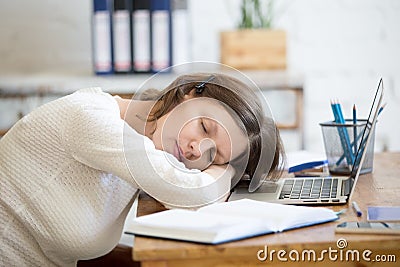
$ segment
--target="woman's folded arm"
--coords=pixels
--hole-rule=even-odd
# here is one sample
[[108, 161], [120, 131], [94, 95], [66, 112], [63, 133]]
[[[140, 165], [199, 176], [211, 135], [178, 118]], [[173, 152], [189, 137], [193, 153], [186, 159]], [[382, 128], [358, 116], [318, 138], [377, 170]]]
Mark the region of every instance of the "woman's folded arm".
[[230, 180], [233, 172], [212, 169], [202, 172], [195, 170], [188, 170], [182, 165], [172, 164], [166, 152], [155, 149], [150, 139], [139, 134], [122, 120], [117, 114], [106, 107], [102, 109], [86, 107], [78, 107], [70, 116], [70, 120], [66, 123], [63, 134], [63, 142], [67, 152], [76, 160], [95, 169], [113, 174], [137, 186], [168, 207], [185, 208], [197, 208], [214, 202], [223, 200], [226, 196], [230, 189]]

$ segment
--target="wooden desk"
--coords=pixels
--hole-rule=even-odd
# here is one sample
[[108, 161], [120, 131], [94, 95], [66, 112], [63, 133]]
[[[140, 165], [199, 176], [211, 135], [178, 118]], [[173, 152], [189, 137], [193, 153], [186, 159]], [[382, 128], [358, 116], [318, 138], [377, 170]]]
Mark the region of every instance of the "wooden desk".
[[[374, 173], [361, 176], [355, 192], [354, 200], [358, 203], [364, 215], [360, 218], [356, 217], [354, 211], [347, 205], [330, 206], [336, 211], [347, 208], [347, 212], [338, 221], [276, 234], [271, 234], [219, 245], [203, 245], [186, 242], [172, 241], [152, 238], [136, 237], [133, 254], [134, 259], [141, 262], [143, 267], [155, 266], [160, 267], [174, 266], [187, 267], [199, 266], [203, 267], [218, 266], [317, 266], [400, 266], [400, 236], [341, 234], [335, 234], [334, 229], [339, 222], [348, 221], [366, 221], [367, 205], [400, 205], [400, 153], [382, 153], [375, 155], [374, 166]], [[138, 216], [163, 210], [162, 206], [147, 196], [139, 200]], [[265, 248], [266, 245], [269, 252], [282, 250], [286, 251], [287, 262], [278, 261], [277, 252], [273, 256], [273, 262], [269, 258], [265, 261], [258, 260], [257, 252]], [[327, 253], [322, 257], [323, 261], [318, 261], [322, 250], [330, 250], [335, 250], [338, 257], [335, 261], [330, 259]], [[316, 251], [316, 262], [308, 261], [308, 254], [304, 254], [306, 259], [301, 262], [301, 254], [308, 250]], [[300, 253], [300, 261], [291, 261], [287, 255], [294, 250]], [[395, 257], [396, 262], [375, 262], [375, 255], [382, 255], [381, 259]], [[372, 251], [370, 263], [362, 259], [362, 253], [366, 250]], [[336, 242], [344, 237], [348, 246], [340, 250]], [[360, 261], [352, 260], [351, 251], [358, 250], [360, 257]], [[340, 251], [344, 252], [342, 260], [340, 260]]]

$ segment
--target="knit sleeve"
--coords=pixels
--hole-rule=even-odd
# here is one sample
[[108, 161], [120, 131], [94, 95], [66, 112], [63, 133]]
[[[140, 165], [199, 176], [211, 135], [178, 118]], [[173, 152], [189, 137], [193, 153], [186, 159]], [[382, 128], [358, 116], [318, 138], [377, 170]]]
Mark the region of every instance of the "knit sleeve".
[[171, 164], [171, 159], [165, 152], [155, 149], [151, 140], [139, 134], [122, 120], [117, 113], [102, 105], [94, 107], [90, 105], [85, 106], [79, 105], [71, 114], [65, 125], [63, 133], [63, 141], [66, 151], [76, 160], [92, 168], [113, 174], [133, 184], [170, 208], [197, 208], [217, 201], [221, 201], [225, 199], [230, 189], [231, 172], [226, 172], [217, 179], [206, 173], [194, 170], [188, 170], [182, 165]]

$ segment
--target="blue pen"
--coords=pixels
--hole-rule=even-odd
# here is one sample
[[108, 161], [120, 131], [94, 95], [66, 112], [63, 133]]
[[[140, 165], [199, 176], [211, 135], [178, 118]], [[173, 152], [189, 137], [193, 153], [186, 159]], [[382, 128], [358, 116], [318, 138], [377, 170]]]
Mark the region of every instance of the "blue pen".
[[[338, 127], [339, 135], [341, 140], [342, 146], [346, 160], [349, 166], [350, 169], [353, 164], [354, 162], [354, 156], [352, 152], [352, 148], [348, 134], [347, 129], [344, 127]], [[335, 115], [335, 122], [339, 123], [344, 124], [346, 123], [342, 112], [341, 105], [338, 103], [334, 103], [333, 106], [333, 111]]]
[[362, 212], [358, 205], [354, 200], [352, 203], [352, 206], [358, 217], [361, 217], [362, 216]]
[[[346, 146], [344, 142], [345, 138], [344, 139], [343, 129], [340, 128], [342, 127], [338, 127], [338, 132], [343, 151], [344, 152], [342, 156], [336, 163], [336, 165], [339, 165], [340, 163], [345, 157], [346, 155], [346, 159], [348, 162], [348, 156], [347, 158], [348, 153], [346, 153]], [[331, 101], [331, 105], [332, 111], [334, 115], [334, 120], [336, 123], [340, 123], [341, 119], [340, 119], [337, 103]]]

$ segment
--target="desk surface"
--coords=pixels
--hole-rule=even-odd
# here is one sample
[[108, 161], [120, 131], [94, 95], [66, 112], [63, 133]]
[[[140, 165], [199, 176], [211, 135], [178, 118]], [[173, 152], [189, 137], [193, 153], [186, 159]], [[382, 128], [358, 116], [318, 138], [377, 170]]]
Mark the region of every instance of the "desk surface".
[[[287, 251], [286, 258], [291, 251], [295, 250], [301, 253], [305, 250], [316, 250], [317, 259], [321, 250], [335, 249], [344, 253], [343, 259], [331, 260], [326, 253], [323, 259], [323, 266], [400, 266], [400, 236], [381, 235], [335, 234], [335, 227], [339, 222], [350, 221], [366, 221], [367, 206], [381, 205], [392, 206], [400, 206], [400, 153], [380, 153], [375, 155], [373, 174], [365, 174], [360, 177], [353, 200], [357, 201], [364, 215], [359, 219], [348, 204], [329, 207], [336, 211], [347, 208], [347, 212], [341, 216], [340, 220], [335, 222], [293, 230], [277, 234], [271, 234], [218, 245], [206, 245], [152, 238], [136, 237], [133, 254], [134, 259], [142, 262], [142, 267], [159, 266], [249, 266], [264, 264], [271, 266], [280, 266], [288, 262], [277, 261], [276, 252], [272, 261], [268, 258], [264, 263], [257, 258], [257, 252], [267, 246], [269, 252], [283, 250]], [[138, 216], [156, 212], [164, 209], [160, 204], [148, 197], [144, 196], [139, 201]], [[370, 263], [361, 258], [360, 261], [351, 260], [351, 251], [348, 256], [350, 260], [346, 260], [348, 250], [357, 250], [361, 253], [366, 250], [372, 251]], [[337, 242], [343, 237], [347, 243], [347, 247], [339, 250]], [[375, 255], [380, 256], [388, 261], [393, 261], [393, 254], [396, 258], [396, 262], [377, 262]], [[312, 263], [306, 261], [292, 262], [292, 266], [297, 264]]]

